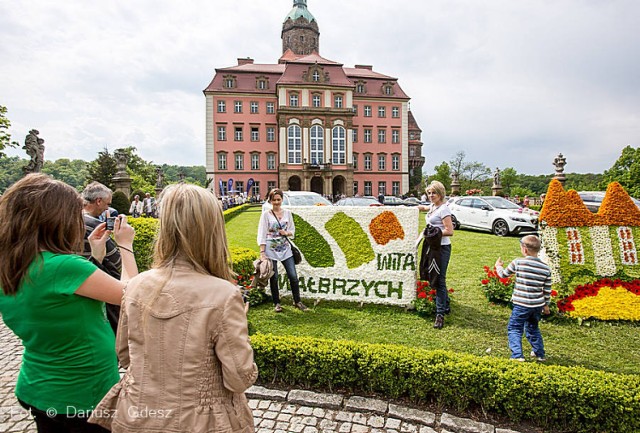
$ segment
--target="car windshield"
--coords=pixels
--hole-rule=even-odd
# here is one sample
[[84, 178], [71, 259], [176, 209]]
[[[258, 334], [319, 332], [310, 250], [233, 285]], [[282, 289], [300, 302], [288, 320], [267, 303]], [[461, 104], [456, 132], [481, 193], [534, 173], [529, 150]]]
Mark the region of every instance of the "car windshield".
[[308, 195], [299, 195], [291, 196], [293, 195], [288, 196], [289, 201], [289, 205], [294, 206], [311, 206], [319, 204], [324, 205], [331, 205], [331, 203], [323, 197], [310, 194]]
[[487, 197], [483, 199], [488, 203], [495, 208], [500, 209], [518, 209], [521, 207], [516, 204], [510, 201], [500, 197]]

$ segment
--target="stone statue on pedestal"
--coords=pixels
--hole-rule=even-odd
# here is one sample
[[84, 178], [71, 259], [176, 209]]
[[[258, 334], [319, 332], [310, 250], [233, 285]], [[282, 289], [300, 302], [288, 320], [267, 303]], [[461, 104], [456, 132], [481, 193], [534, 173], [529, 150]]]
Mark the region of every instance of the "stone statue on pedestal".
[[501, 187], [500, 170], [497, 166], [496, 169], [496, 170], [493, 175], [494, 180], [493, 183], [493, 187]]
[[156, 183], [156, 189], [163, 189], [164, 187], [164, 174], [162, 168], [159, 166], [157, 166], [155, 171], [156, 171], [157, 180]]
[[117, 170], [116, 176], [121, 175], [125, 175], [127, 174], [126, 169], [126, 167], [128, 160], [126, 153], [119, 151], [114, 152], [114, 154], [116, 160]]
[[34, 129], [32, 129], [26, 137], [23, 149], [26, 150], [27, 155], [31, 158], [27, 166], [23, 167], [23, 170], [26, 174], [34, 172], [40, 172], [44, 163], [44, 152], [45, 148], [44, 144], [44, 139], [38, 137], [39, 131]]
[[566, 158], [560, 153], [556, 157], [553, 162], [555, 169], [555, 174], [553, 178], [561, 182], [564, 187], [566, 179], [564, 172], [564, 168], [566, 164]]

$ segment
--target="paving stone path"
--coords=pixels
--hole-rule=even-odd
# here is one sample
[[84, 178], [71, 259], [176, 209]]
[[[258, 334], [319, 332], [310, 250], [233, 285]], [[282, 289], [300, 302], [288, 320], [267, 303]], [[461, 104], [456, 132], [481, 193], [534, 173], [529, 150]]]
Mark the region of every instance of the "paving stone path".
[[[246, 392], [254, 416], [257, 433], [451, 433], [519, 433], [512, 430], [497, 428], [492, 425], [454, 416], [446, 413], [437, 414], [397, 405], [392, 402], [355, 396], [346, 396], [334, 394], [323, 394], [301, 390], [281, 391], [254, 386]], [[21, 343], [0, 319], [0, 433], [36, 433], [36, 429], [31, 417], [18, 403], [14, 395], [15, 383], [20, 365], [22, 350]]]

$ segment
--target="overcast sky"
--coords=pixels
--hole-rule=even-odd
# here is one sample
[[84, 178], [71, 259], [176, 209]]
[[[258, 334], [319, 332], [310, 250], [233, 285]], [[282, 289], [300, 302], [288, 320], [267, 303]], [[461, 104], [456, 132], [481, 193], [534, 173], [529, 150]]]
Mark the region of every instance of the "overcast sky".
[[[384, 0], [308, 0], [309, 9], [320, 25], [320, 55], [346, 65], [371, 64], [376, 71], [399, 78], [400, 85], [411, 98], [411, 109], [423, 132], [425, 171], [431, 175], [434, 166], [464, 150], [468, 160], [530, 174], [553, 173], [552, 159], [561, 151], [567, 159], [566, 172], [601, 172], [611, 167], [625, 145], [640, 147], [640, 0], [445, 0], [394, 1]], [[235, 66], [238, 57], [252, 57], [256, 63], [275, 63], [281, 54], [281, 26], [294, 1], [286, 0], [203, 1], [148, 0], [92, 2], [84, 0], [31, 0], [18, 3], [0, 0], [0, 105], [7, 105], [13, 138], [22, 144], [29, 129], [36, 128], [45, 140], [45, 159], [74, 158], [93, 160], [101, 149], [135, 145], [141, 157], [159, 164], [205, 165], [205, 99], [202, 91], [212, 79], [215, 67]], [[25, 157], [24, 150], [7, 152]]]

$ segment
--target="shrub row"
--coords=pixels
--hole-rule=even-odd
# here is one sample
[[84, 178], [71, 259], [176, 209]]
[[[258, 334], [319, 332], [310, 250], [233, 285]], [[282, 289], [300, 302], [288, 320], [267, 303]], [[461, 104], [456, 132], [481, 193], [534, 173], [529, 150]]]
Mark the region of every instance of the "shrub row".
[[[158, 220], [154, 218], [148, 218], [144, 217], [136, 218], [129, 217], [127, 219], [136, 232], [133, 245], [134, 250], [139, 272], [147, 271], [151, 266], [153, 259], [153, 247], [158, 227]], [[247, 208], [249, 204], [233, 207], [223, 212], [225, 223], [234, 217]], [[241, 261], [243, 269], [247, 266], [244, 256]], [[234, 266], [234, 271], [239, 274], [241, 271]], [[233, 257], [233, 250], [232, 252], [232, 258], [235, 264], [236, 260]]]
[[556, 431], [587, 432], [623, 432], [640, 431], [640, 377], [594, 371], [578, 367], [545, 366], [534, 363], [516, 363], [506, 359], [491, 358], [443, 351], [430, 351], [402, 346], [368, 344], [348, 341], [336, 341], [302, 337], [255, 334], [251, 339], [260, 373], [260, 382], [327, 390], [341, 389], [363, 395], [379, 394], [393, 399], [408, 399], [415, 403], [434, 402], [459, 410], [480, 407], [484, 410], [507, 416], [514, 421], [527, 420]]

